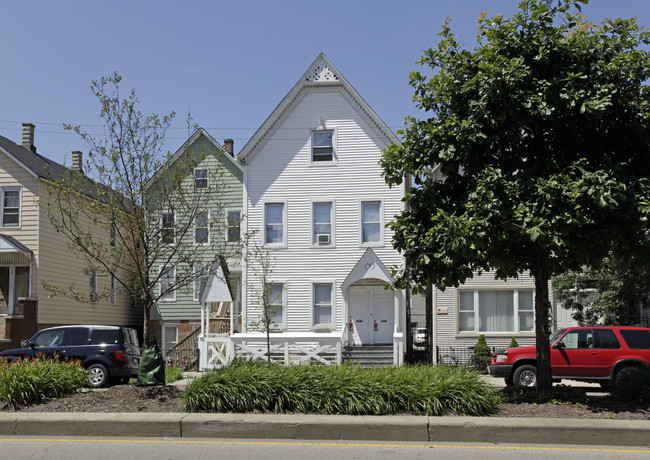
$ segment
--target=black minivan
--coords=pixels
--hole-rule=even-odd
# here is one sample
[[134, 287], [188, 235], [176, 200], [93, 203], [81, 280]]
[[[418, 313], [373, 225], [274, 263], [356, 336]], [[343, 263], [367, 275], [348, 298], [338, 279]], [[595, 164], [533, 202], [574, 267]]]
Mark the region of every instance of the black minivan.
[[138, 336], [134, 329], [124, 327], [95, 325], [72, 325], [47, 328], [38, 332], [30, 339], [22, 343], [22, 348], [8, 350], [0, 352], [0, 356], [5, 357], [10, 361], [19, 358], [34, 356], [39, 353], [49, 356], [57, 355], [59, 359], [79, 360], [82, 366], [89, 371], [89, 382], [91, 387], [101, 387], [117, 383], [128, 383], [129, 379], [138, 375], [140, 363], [140, 349], [138, 345]]

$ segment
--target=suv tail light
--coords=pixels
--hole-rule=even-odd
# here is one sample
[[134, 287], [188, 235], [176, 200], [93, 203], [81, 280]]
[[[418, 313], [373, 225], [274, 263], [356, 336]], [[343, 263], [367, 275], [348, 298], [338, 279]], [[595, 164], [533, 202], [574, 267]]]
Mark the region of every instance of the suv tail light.
[[122, 351], [120, 350], [116, 350], [115, 353], [115, 359], [118, 361], [126, 362], [127, 360], [126, 354]]

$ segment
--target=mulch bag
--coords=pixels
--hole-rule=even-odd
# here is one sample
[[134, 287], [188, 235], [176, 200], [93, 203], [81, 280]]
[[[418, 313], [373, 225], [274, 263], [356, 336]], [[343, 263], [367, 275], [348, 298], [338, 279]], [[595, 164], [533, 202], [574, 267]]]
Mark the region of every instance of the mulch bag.
[[155, 338], [150, 336], [142, 349], [139, 374], [136, 385], [139, 386], [165, 385], [165, 363], [160, 349]]

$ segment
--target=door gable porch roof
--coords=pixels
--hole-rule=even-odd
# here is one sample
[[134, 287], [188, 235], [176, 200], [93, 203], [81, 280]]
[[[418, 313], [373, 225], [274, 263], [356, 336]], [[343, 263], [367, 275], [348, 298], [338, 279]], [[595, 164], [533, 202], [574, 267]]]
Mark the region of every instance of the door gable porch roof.
[[389, 271], [373, 250], [372, 248], [368, 248], [342, 283], [341, 289], [345, 290], [351, 285], [356, 282], [367, 279], [378, 279], [387, 283], [389, 283], [393, 281]]

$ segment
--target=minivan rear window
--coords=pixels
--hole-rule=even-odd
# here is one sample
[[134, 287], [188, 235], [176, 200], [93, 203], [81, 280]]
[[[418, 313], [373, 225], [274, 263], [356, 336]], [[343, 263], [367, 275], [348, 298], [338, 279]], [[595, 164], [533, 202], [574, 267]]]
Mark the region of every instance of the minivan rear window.
[[120, 329], [95, 329], [92, 333], [91, 340], [91, 344], [95, 345], [104, 344], [116, 344], [120, 343]]
[[631, 349], [650, 349], [650, 331], [644, 330], [640, 330], [628, 329], [626, 330], [620, 330], [620, 332], [625, 341]]

